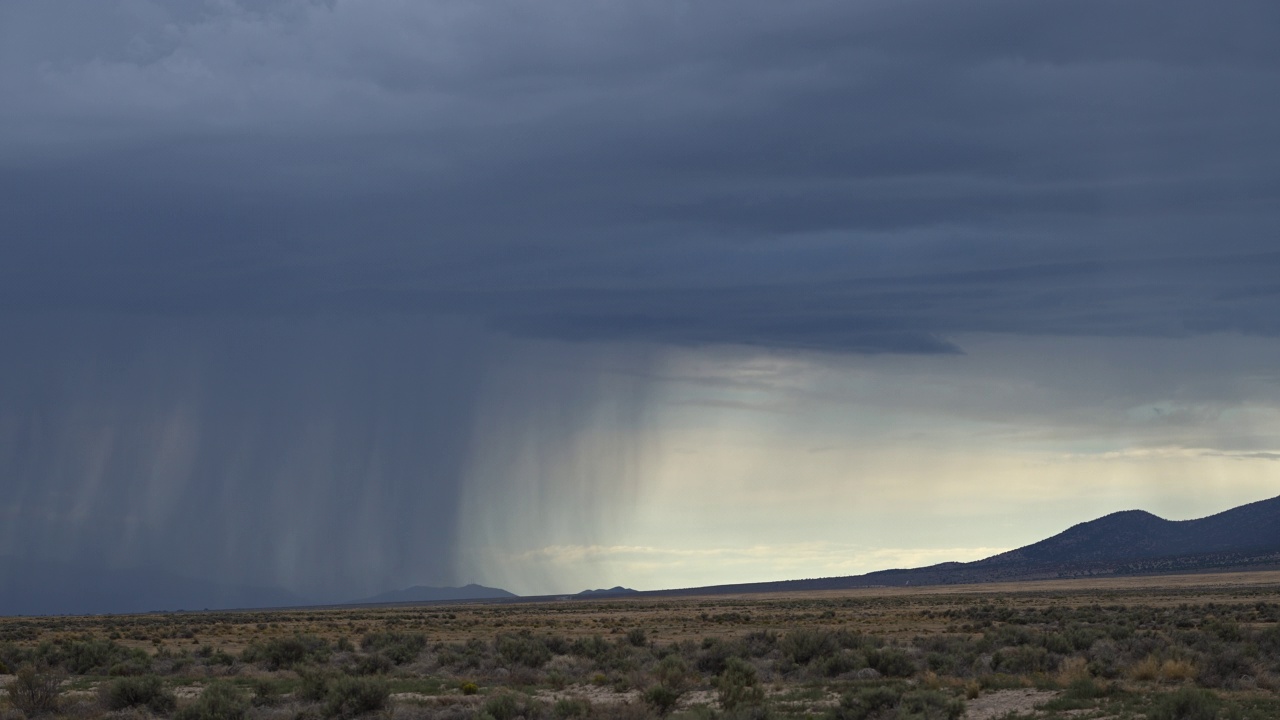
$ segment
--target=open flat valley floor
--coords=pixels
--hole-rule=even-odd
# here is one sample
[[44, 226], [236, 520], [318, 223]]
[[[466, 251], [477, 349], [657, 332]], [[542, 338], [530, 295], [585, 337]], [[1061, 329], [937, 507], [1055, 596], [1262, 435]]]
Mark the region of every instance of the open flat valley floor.
[[[370, 716], [510, 720], [665, 717], [714, 718], [822, 717], [837, 720], [908, 718], [1280, 718], [1280, 571], [1258, 572], [772, 594], [469, 603], [283, 610], [181, 612], [123, 616], [0, 618], [0, 713], [16, 718], [40, 715], [92, 718], [128, 714], [196, 720]], [[45, 705], [27, 691], [41, 683], [57, 689]]]

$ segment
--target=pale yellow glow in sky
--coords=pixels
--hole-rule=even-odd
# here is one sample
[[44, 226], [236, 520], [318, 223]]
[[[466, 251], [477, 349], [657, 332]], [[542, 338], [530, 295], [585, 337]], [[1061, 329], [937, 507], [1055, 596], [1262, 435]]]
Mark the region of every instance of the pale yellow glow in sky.
[[[1203, 341], [1126, 341], [1088, 348], [1088, 341], [1006, 341], [975, 338], [964, 356], [845, 358], [693, 350], [667, 354], [640, 379], [602, 360], [600, 377], [621, 376], [617, 384], [598, 379], [589, 407], [578, 415], [568, 442], [553, 445], [527, 417], [487, 434], [508, 438], [503, 449], [488, 447], [474, 464], [464, 509], [462, 571], [466, 578], [524, 593], [567, 592], [619, 584], [644, 589], [854, 574], [888, 568], [978, 559], [1052, 535], [1072, 525], [1118, 510], [1142, 508], [1173, 520], [1198, 517], [1280, 494], [1280, 383], [1264, 372], [1276, 362], [1280, 343], [1226, 337], [1236, 363], [1231, 369], [1199, 365], [1210, 354]], [[620, 414], [609, 398], [634, 392], [637, 383], [644, 386], [644, 413]]]

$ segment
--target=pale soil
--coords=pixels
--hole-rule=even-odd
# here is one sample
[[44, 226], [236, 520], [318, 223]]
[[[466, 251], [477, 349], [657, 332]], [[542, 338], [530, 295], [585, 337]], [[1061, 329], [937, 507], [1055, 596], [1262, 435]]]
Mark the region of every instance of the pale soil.
[[419, 704], [428, 704], [441, 706], [450, 705], [480, 705], [485, 697], [478, 695], [462, 695], [458, 694], [438, 695], [430, 695], [414, 692], [392, 693], [391, 699], [396, 702], [409, 702]]
[[1038, 706], [1056, 698], [1060, 693], [1030, 689], [1012, 689], [992, 692], [967, 702], [966, 720], [993, 720], [1014, 712], [1019, 713], [1030, 713]]
[[174, 693], [177, 698], [181, 700], [186, 700], [198, 698], [204, 692], [204, 686], [199, 684], [192, 684], [194, 685], [181, 686], [174, 688]]
[[630, 703], [641, 701], [641, 691], [635, 690], [619, 693], [605, 687], [587, 684], [589, 685], [570, 685], [559, 691], [551, 690], [537, 692], [536, 697], [542, 700], [553, 703], [565, 699], [584, 699], [594, 704], [602, 704], [606, 705]]
[[[617, 692], [605, 687], [593, 685], [572, 685], [558, 691], [544, 690], [535, 694], [538, 699], [551, 703], [564, 699], [584, 699], [595, 705], [611, 705], [643, 702], [641, 692], [637, 690]], [[699, 706], [718, 707], [717, 691], [712, 690], [690, 690], [681, 695], [677, 708], [684, 709]], [[827, 697], [811, 700], [782, 701], [783, 705], [788, 706], [792, 709], [811, 710], [815, 711], [838, 704], [839, 696], [828, 692]], [[787, 689], [766, 689], [768, 695], [778, 695], [786, 693]]]

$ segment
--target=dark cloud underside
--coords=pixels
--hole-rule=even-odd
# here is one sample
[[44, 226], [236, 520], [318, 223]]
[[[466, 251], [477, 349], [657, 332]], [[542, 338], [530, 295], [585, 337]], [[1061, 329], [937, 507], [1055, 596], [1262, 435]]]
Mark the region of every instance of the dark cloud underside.
[[571, 4], [539, 12], [513, 4], [280, 3], [253, 10], [196, 3], [176, 9], [95, 6], [96, 31], [64, 18], [77, 3], [18, 3], [9, 8], [3, 185], [6, 308], [105, 307], [144, 312], [221, 313], [399, 312], [464, 315], [517, 334], [686, 343], [742, 343], [856, 351], [950, 352], [947, 335], [969, 331], [1170, 335], [1228, 330], [1274, 335], [1278, 171], [1276, 10], [1269, 2], [1211, 8], [1195, 3], [823, 3]]
[[[651, 346], [739, 345], [839, 353], [957, 355], [972, 334], [1181, 338], [1220, 333], [1280, 336], [1280, 5], [1270, 2], [931, 0], [626, 2], [400, 1], [8, 0], [0, 5], [0, 445], [0, 553], [99, 558], [104, 563], [151, 563], [205, 577], [280, 584], [334, 598], [414, 583], [463, 581], [454, 559], [469, 462], [545, 452], [544, 475], [578, 466], [579, 518], [609, 516], [598, 507], [632, 495], [593, 487], [594, 472], [564, 451], [593, 426], [595, 394], [626, 396], [619, 426], [637, 421], [643, 390], [590, 390], [598, 379], [563, 371], [572, 348], [623, 342], [640, 360]], [[483, 465], [493, 494], [536, 481], [496, 461]], [[553, 370], [511, 370], [539, 351]], [[528, 494], [551, 507], [550, 489]]]

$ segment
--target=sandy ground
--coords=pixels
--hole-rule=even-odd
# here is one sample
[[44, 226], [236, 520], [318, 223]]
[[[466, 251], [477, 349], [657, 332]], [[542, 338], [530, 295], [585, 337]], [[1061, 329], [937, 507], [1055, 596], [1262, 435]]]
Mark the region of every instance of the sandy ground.
[[588, 684], [586, 685], [570, 685], [559, 691], [548, 690], [540, 691], [535, 695], [540, 699], [552, 703], [564, 699], [578, 698], [587, 700], [593, 704], [602, 704], [606, 705], [636, 702], [641, 700], [641, 691], [635, 690], [619, 693], [606, 687]]
[[[559, 691], [544, 690], [537, 693], [536, 697], [546, 702], [553, 703], [561, 699], [578, 698], [587, 700], [594, 705], [602, 705], [625, 704], [643, 702], [641, 691], [616, 692], [606, 687], [591, 685], [571, 685]], [[715, 690], [690, 690], [681, 695], [677, 708], [684, 709], [700, 705], [718, 707], [718, 696]], [[835, 704], [838, 700], [838, 696], [833, 695], [823, 700], [787, 702], [787, 705], [820, 707]]]
[[1012, 712], [1029, 713], [1037, 706], [1055, 698], [1060, 693], [1030, 689], [1012, 689], [992, 692], [967, 702], [965, 720], [991, 720], [1002, 717]]

